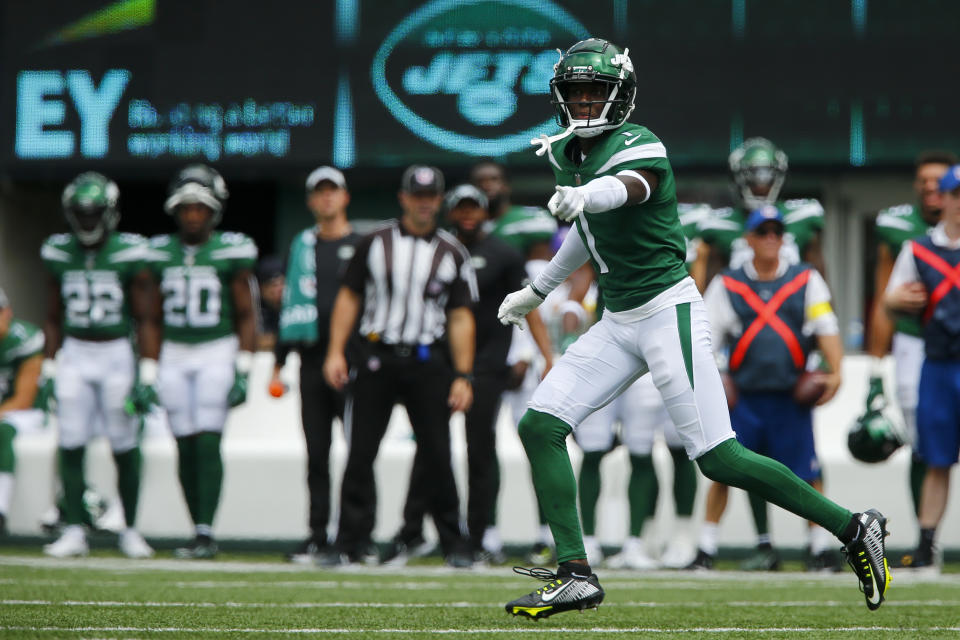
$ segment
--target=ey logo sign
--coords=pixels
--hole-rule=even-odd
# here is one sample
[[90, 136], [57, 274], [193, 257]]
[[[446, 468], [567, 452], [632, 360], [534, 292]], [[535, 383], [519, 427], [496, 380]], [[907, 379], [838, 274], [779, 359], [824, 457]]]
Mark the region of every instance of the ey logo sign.
[[589, 35], [583, 24], [549, 0], [432, 0], [399, 23], [378, 49], [370, 72], [377, 95], [392, 115], [414, 134], [445, 150], [473, 155], [500, 156], [528, 148], [530, 138], [555, 127], [549, 100], [549, 84], [558, 55], [556, 48], [564, 49]]
[[[111, 69], [104, 74], [98, 85], [88, 70], [51, 71], [20, 71], [17, 81], [16, 153], [18, 157], [30, 159], [47, 158], [68, 158], [74, 154], [78, 137], [81, 156], [88, 158], [102, 158], [107, 154], [109, 147], [109, 125], [114, 112], [131, 77], [131, 73], [124, 69]], [[79, 118], [79, 132], [66, 127], [68, 102], [73, 106]]]

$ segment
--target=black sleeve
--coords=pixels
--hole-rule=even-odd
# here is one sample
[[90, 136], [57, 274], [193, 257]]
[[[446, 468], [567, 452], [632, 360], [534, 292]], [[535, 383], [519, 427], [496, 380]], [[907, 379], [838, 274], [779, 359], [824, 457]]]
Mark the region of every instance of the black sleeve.
[[507, 257], [509, 266], [506, 272], [506, 283], [511, 293], [520, 289], [525, 285], [528, 278], [526, 270], [524, 258], [520, 252], [515, 250], [511, 247], [507, 247], [508, 252]]
[[290, 343], [281, 342], [277, 340], [274, 348], [275, 364], [279, 367], [283, 367], [289, 354], [293, 350]]
[[357, 244], [355, 253], [348, 264], [340, 280], [342, 285], [347, 287], [358, 294], [362, 294], [364, 290], [368, 274], [368, 268], [367, 261], [374, 234], [368, 234], [361, 239]]

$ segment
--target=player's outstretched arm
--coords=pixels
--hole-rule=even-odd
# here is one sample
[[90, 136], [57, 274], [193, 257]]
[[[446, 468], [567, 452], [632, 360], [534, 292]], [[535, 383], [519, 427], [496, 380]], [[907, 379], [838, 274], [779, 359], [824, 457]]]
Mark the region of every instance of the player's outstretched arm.
[[645, 202], [656, 189], [659, 183], [659, 178], [655, 173], [645, 170], [624, 170], [613, 176], [603, 176], [578, 187], [556, 186], [556, 192], [548, 202], [548, 210], [559, 219], [569, 222], [577, 218], [585, 211], [591, 213], [600, 213], [617, 209], [628, 204], [637, 204]]

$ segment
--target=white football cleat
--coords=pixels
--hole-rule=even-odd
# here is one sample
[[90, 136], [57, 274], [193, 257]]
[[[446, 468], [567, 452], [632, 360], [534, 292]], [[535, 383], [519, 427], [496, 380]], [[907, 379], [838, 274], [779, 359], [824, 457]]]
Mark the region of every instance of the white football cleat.
[[606, 567], [614, 569], [654, 570], [660, 567], [660, 563], [649, 555], [643, 544], [642, 540], [638, 538], [630, 537], [625, 542], [623, 547], [620, 552], [606, 559]]
[[89, 547], [87, 543], [84, 529], [82, 525], [68, 525], [63, 531], [59, 539], [52, 543], [48, 544], [43, 547], [44, 554], [52, 557], [63, 558], [85, 556], [89, 554]]
[[118, 540], [118, 546], [122, 553], [129, 558], [136, 559], [150, 558], [154, 555], [154, 551], [148, 544], [139, 532], [132, 528], [126, 528], [120, 532]]
[[670, 540], [661, 557], [660, 561], [663, 567], [677, 569], [682, 569], [690, 565], [697, 555], [697, 550], [690, 540], [682, 537], [678, 537]]

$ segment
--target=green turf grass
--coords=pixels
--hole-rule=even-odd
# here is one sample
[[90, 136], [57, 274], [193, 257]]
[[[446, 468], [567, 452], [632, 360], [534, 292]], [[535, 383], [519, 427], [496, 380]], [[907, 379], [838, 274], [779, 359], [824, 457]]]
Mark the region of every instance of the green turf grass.
[[273, 562], [275, 556], [231, 555], [211, 562], [177, 561], [167, 558], [132, 562], [111, 551], [97, 551], [87, 560], [56, 561], [27, 551], [0, 555], [0, 639], [100, 639], [365, 638], [388, 640], [422, 638], [484, 639], [499, 638], [576, 638], [765, 639], [895, 639], [960, 637], [960, 574], [946, 574], [932, 582], [895, 574], [887, 602], [878, 612], [868, 612], [851, 572], [826, 576], [797, 573], [747, 574], [724, 570], [705, 574], [677, 573], [599, 572], [608, 597], [598, 611], [563, 613], [539, 622], [511, 617], [502, 609], [505, 602], [537, 587], [541, 583], [513, 574], [509, 568], [458, 570], [426, 565], [392, 570], [361, 568], [327, 571]]

